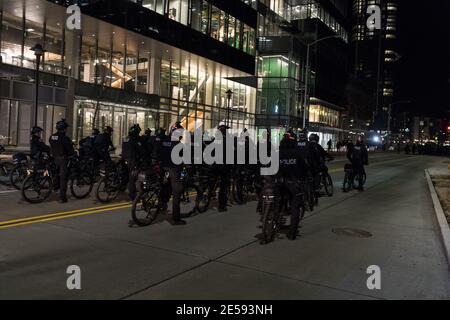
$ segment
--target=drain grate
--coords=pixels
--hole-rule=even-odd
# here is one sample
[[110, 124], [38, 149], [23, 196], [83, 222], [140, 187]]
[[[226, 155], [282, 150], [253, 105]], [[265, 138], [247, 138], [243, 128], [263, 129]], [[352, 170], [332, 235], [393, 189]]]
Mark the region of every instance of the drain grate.
[[363, 230], [352, 228], [334, 228], [333, 227], [332, 232], [338, 235], [342, 235], [347, 236], [361, 238], [369, 238], [373, 236], [370, 232]]

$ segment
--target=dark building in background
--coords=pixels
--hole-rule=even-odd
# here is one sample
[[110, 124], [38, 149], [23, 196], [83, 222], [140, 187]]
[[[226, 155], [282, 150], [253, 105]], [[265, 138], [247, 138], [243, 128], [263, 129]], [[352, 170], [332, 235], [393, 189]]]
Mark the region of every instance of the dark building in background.
[[[389, 105], [394, 102], [395, 93], [396, 63], [400, 56], [398, 52], [398, 32], [397, 28], [398, 0], [353, 0], [352, 11], [352, 31], [351, 40], [353, 55], [353, 78], [355, 85], [358, 89], [366, 92], [371, 97], [366, 106], [361, 106], [360, 114], [367, 118], [371, 112], [374, 123], [373, 129], [384, 131], [388, 130], [388, 119]], [[382, 15], [381, 30], [375, 30], [371, 31], [367, 26], [367, 20], [369, 16], [367, 12], [368, 5], [376, 5], [380, 6]]]

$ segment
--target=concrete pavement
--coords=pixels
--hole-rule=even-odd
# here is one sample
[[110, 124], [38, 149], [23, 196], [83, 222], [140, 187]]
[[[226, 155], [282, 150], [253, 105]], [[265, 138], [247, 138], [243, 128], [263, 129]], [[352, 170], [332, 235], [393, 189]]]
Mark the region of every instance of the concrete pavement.
[[[188, 226], [174, 227], [164, 222], [145, 228], [128, 228], [129, 209], [122, 209], [58, 220], [0, 229], [0, 298], [79, 299], [361, 299], [450, 299], [450, 277], [424, 176], [423, 170], [445, 160], [440, 158], [391, 155], [374, 155], [367, 170], [369, 178], [366, 192], [344, 194], [337, 189], [333, 198], [322, 198], [319, 208], [304, 219], [299, 240], [292, 242], [281, 237], [269, 245], [261, 246], [257, 237], [260, 231], [254, 203], [233, 207], [225, 214], [213, 210], [188, 220]], [[96, 206], [91, 199], [71, 203], [59, 208], [52, 202], [36, 206], [18, 203], [18, 194], [0, 194], [0, 221]], [[70, 265], [79, 265], [82, 271], [82, 291], [71, 291], [66, 288], [66, 268]], [[366, 268], [371, 265], [378, 265], [381, 269], [381, 290], [368, 290]], [[373, 236], [365, 238], [334, 233], [341, 228], [353, 228], [369, 232]], [[331, 171], [337, 188], [342, 184], [342, 161], [332, 166]]]

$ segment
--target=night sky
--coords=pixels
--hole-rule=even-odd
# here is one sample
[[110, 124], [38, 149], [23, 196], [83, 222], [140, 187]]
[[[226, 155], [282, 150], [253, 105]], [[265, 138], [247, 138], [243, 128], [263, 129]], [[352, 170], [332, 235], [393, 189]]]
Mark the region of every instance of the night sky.
[[415, 114], [448, 117], [450, 109], [450, 0], [429, 0], [423, 1], [401, 0], [399, 7], [399, 29], [400, 53], [402, 57], [398, 62], [399, 71], [398, 78], [398, 100], [411, 100], [413, 104], [403, 107], [412, 109]]

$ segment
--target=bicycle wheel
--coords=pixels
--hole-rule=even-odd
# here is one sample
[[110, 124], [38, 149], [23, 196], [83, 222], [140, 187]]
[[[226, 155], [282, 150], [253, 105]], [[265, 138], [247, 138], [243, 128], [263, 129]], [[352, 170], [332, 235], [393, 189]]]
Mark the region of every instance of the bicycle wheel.
[[207, 197], [200, 186], [194, 185], [193, 188], [195, 189], [196, 201], [196, 208], [195, 208], [198, 213], [203, 213], [207, 211], [208, 209], [208, 202]]
[[197, 211], [197, 200], [198, 200], [200, 196], [197, 187], [193, 185], [186, 185], [183, 189], [180, 201], [180, 211], [181, 215], [191, 215]]
[[10, 185], [10, 173], [13, 169], [14, 165], [12, 163], [8, 162], [2, 162], [0, 166], [0, 184], [2, 184], [8, 186]]
[[278, 220], [278, 214], [273, 201], [263, 201], [263, 208], [262, 229], [263, 243], [266, 244], [272, 242], [279, 229]]
[[28, 168], [24, 165], [17, 165], [16, 164], [10, 173], [10, 182], [13, 187], [18, 190], [21, 190], [23, 182], [28, 175]]
[[247, 201], [248, 197], [248, 193], [249, 193], [244, 183], [245, 182], [240, 179], [236, 179], [238, 180], [233, 180], [232, 191], [231, 189], [232, 193], [233, 201], [239, 205], [243, 204]]
[[70, 189], [73, 196], [78, 199], [83, 199], [89, 196], [92, 190], [94, 185], [94, 181], [93, 179], [89, 174], [85, 173], [80, 173], [82, 174], [78, 174], [72, 179], [71, 180], [70, 185]]
[[322, 181], [326, 194], [330, 197], [332, 197], [334, 193], [334, 189], [333, 182], [331, 176], [327, 173], [325, 173], [322, 177], [323, 181], [323, 183]]
[[119, 187], [118, 179], [116, 179], [115, 175], [111, 174], [102, 178], [99, 183], [97, 187], [96, 193], [96, 197], [100, 202], [104, 203], [108, 203], [114, 201], [117, 197], [119, 193]]
[[346, 172], [345, 175], [343, 185], [343, 190], [344, 192], [348, 192], [352, 189], [353, 185], [353, 183], [349, 173]]
[[305, 186], [305, 198], [306, 206], [310, 212], [314, 211], [314, 205], [315, 207], [314, 198], [314, 194], [312, 186], [308, 183], [306, 183]]
[[53, 190], [53, 183], [51, 178], [47, 176], [37, 176], [31, 175], [24, 179], [22, 186], [21, 193], [24, 200], [30, 203], [40, 203], [46, 200], [51, 194]]
[[154, 191], [144, 192], [141, 191], [136, 197], [132, 205], [132, 219], [136, 225], [141, 226], [147, 226], [153, 223], [157, 218], [161, 211], [160, 198], [158, 194]]

